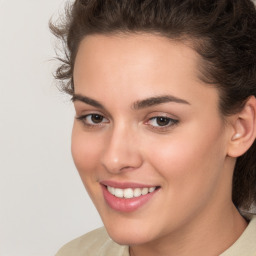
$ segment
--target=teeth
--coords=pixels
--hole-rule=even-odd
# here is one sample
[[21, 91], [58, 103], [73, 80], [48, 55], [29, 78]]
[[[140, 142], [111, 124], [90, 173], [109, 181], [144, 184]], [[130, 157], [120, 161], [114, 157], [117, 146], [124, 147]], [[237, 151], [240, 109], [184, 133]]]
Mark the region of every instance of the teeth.
[[142, 196], [140, 195], [145, 195], [149, 193], [151, 193], [156, 190], [156, 187], [144, 188], [134, 188], [136, 189], [128, 188], [124, 189], [116, 188], [108, 186], [107, 185], [107, 190], [113, 195], [119, 198], [128, 198], [126, 199]]
[[119, 198], [122, 198], [124, 194], [124, 190], [122, 189], [117, 188], [115, 189], [114, 190], [114, 195]]
[[143, 188], [142, 191], [142, 195], [146, 195], [149, 191], [148, 188]]
[[126, 189], [124, 189], [124, 194], [123, 192], [124, 198], [133, 198], [134, 194], [133, 196], [133, 190], [130, 188]]
[[152, 187], [150, 188], [149, 189], [150, 194], [151, 192], [155, 191], [156, 187]]
[[113, 195], [114, 195], [115, 189], [113, 187], [107, 186], [108, 191]]
[[138, 197], [141, 196], [142, 192], [140, 188], [137, 188], [133, 190], [133, 195], [134, 197]]

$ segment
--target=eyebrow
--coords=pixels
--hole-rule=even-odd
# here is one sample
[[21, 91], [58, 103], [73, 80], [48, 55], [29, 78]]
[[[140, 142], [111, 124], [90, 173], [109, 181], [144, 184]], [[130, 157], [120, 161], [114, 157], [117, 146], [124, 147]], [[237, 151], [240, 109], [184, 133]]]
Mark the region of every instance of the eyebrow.
[[96, 108], [105, 109], [105, 108], [101, 103], [96, 100], [90, 98], [79, 94], [74, 94], [71, 99], [73, 101], [71, 102], [80, 101], [89, 105], [96, 107]]
[[[183, 99], [170, 95], [163, 95], [161, 96], [152, 97], [145, 99], [136, 101], [132, 106], [133, 109], [137, 110], [153, 106], [165, 103], [172, 102], [190, 105], [191, 104], [187, 101]], [[98, 101], [83, 95], [78, 94], [74, 94], [71, 99], [73, 102], [78, 101], [80, 101], [89, 105], [96, 107], [96, 108], [105, 109], [105, 107], [99, 102]]]
[[190, 105], [191, 104], [187, 101], [183, 99], [175, 97], [176, 96], [168, 95], [164, 95], [160, 96], [152, 97], [142, 100], [139, 100], [134, 103], [133, 106], [134, 109], [140, 109], [149, 107], [165, 103], [172, 102], [184, 104], [186, 104]]

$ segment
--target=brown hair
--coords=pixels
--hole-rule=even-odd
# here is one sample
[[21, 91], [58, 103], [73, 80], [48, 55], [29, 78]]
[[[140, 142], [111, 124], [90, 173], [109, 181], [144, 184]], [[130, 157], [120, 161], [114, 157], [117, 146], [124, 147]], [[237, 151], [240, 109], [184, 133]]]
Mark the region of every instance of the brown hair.
[[[74, 63], [80, 42], [87, 35], [96, 34], [139, 33], [139, 32], [154, 33], [173, 39], [189, 40], [193, 43], [193, 47], [202, 58], [203, 66], [199, 67], [201, 72], [201, 78], [204, 82], [215, 85], [220, 90], [220, 109], [224, 116], [234, 113], [243, 107], [244, 102], [252, 95], [256, 95], [256, 9], [252, 1], [248, 0], [77, 0], [72, 4], [67, 6], [64, 22], [56, 25], [50, 24], [51, 31], [64, 42], [65, 58], [58, 58], [63, 62], [56, 71], [55, 75], [61, 82], [61, 88], [66, 92], [72, 95], [74, 93], [73, 74]], [[250, 149], [243, 155], [237, 159], [233, 179], [233, 201], [236, 206], [248, 210], [252, 204], [256, 202], [256, 145], [255, 140]]]

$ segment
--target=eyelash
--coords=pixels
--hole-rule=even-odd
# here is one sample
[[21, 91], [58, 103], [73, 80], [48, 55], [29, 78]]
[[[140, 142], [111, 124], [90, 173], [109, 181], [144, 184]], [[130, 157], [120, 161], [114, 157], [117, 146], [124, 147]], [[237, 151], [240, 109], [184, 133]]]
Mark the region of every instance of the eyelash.
[[109, 121], [105, 122], [100, 121], [99, 123], [95, 122], [92, 121], [92, 119], [90, 124], [89, 122], [85, 120], [90, 117], [91, 118], [96, 117], [101, 119], [102, 117], [102, 120], [108, 120], [102, 115], [98, 114], [94, 113], [96, 114], [92, 114], [84, 115], [76, 117], [76, 119], [82, 122], [83, 124], [84, 125], [89, 128], [95, 128], [103, 126], [104, 123], [109, 123]]
[[[158, 115], [150, 118], [143, 124], [147, 124], [145, 125], [150, 126], [150, 129], [158, 130], [159, 131], [163, 131], [163, 132], [169, 129], [175, 125], [179, 123], [180, 122], [176, 119], [175, 119], [165, 116]], [[89, 128], [99, 128], [103, 126], [105, 125], [103, 124], [109, 123], [108, 119], [106, 118], [102, 115], [96, 113], [94, 114], [89, 114], [76, 117], [76, 119], [82, 122], [84, 126], [88, 127]], [[150, 124], [150, 122], [154, 121], [154, 124], [157, 124], [157, 121], [162, 121], [160, 120], [167, 122], [167, 124], [165, 125], [155, 125]], [[93, 117], [100, 120], [99, 121], [98, 123], [93, 121], [92, 120]], [[87, 118], [90, 118], [90, 121], [91, 123], [88, 122]], [[108, 120], [106, 121], [103, 120]]]
[[[165, 131], [169, 129], [175, 125], [177, 125], [179, 121], [176, 119], [171, 118], [166, 116], [164, 116], [158, 115], [160, 116], [155, 116], [150, 118], [150, 119], [144, 124], [152, 126], [151, 127], [151, 129], [162, 131]], [[157, 126], [155, 125], [151, 125], [150, 122], [152, 121], [157, 124], [157, 121], [161, 121], [162, 118], [162, 122], [163, 121], [168, 123], [165, 125], [160, 125], [159, 122]]]

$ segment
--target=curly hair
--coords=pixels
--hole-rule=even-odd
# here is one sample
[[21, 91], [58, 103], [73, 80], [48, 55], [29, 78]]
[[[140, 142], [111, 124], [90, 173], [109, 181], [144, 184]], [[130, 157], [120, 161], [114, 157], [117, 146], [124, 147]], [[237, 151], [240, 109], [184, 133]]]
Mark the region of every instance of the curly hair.
[[[57, 24], [50, 23], [50, 29], [64, 43], [65, 58], [58, 58], [63, 63], [56, 69], [55, 77], [60, 81], [61, 89], [70, 94], [74, 94], [73, 73], [74, 63], [80, 42], [88, 35], [97, 34], [140, 33], [154, 33], [172, 39], [192, 42], [192, 47], [201, 57], [201, 64], [198, 68], [201, 72], [201, 80], [217, 87], [220, 93], [220, 109], [224, 116], [235, 113], [241, 109], [250, 95], [256, 96], [256, 9], [254, 3], [250, 0], [121, 0], [77, 0], [72, 4], [67, 4], [64, 21]], [[233, 188], [232, 195], [234, 204], [238, 207], [249, 210], [252, 204], [256, 202], [256, 142], [254, 142], [250, 149], [237, 159], [233, 177]]]

